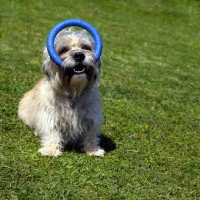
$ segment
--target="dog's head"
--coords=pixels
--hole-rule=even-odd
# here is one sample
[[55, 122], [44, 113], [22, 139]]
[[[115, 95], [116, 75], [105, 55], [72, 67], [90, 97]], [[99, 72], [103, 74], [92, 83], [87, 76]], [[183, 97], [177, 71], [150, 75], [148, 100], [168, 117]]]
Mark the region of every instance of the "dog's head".
[[95, 62], [94, 51], [94, 43], [92, 38], [86, 34], [87, 32], [83, 30], [81, 31], [74, 31], [70, 29], [69, 31], [63, 30], [59, 32], [55, 39], [55, 48], [57, 53], [63, 61], [65, 67], [61, 67], [56, 65], [51, 59], [48, 53], [46, 47], [44, 51], [42, 68], [44, 72], [47, 76], [52, 86], [55, 89], [64, 94], [72, 96], [79, 96], [81, 93], [99, 82], [99, 75], [98, 70], [101, 64], [101, 60]]

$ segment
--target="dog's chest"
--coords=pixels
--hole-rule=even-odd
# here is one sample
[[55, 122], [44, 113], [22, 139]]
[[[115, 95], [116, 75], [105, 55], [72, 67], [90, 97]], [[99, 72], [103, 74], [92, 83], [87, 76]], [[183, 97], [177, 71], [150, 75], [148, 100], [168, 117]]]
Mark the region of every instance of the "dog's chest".
[[84, 105], [74, 102], [69, 102], [69, 103], [62, 105], [57, 106], [56, 111], [56, 115], [55, 126], [56, 130], [62, 134], [66, 135], [74, 135], [81, 134], [84, 132], [88, 131], [89, 126], [87, 125], [90, 124], [91, 124], [91, 120], [89, 118], [88, 113], [90, 116], [89, 111]]

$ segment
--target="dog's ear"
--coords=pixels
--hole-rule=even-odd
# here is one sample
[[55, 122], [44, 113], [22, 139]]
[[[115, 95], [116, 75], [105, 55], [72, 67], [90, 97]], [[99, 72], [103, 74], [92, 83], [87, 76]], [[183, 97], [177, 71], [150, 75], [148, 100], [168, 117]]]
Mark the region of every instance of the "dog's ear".
[[45, 47], [43, 54], [42, 66], [41, 67], [44, 73], [48, 78], [50, 81], [54, 76], [55, 72], [53, 71], [55, 71], [55, 67], [52, 67], [55, 65], [52, 60], [51, 60], [46, 48]]
[[96, 68], [94, 77], [95, 81], [95, 85], [98, 87], [100, 84], [100, 79], [99, 70], [101, 66], [102, 63], [101, 58], [96, 62]]
[[101, 58], [97, 61], [97, 66], [99, 70], [102, 64]]

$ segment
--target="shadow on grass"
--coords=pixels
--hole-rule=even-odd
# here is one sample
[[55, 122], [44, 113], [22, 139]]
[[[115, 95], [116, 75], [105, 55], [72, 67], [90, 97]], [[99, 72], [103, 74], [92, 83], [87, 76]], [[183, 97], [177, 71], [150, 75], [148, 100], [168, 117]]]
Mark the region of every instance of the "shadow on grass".
[[[103, 134], [101, 134], [100, 137], [100, 144], [101, 148], [102, 148], [106, 151], [104, 152], [109, 152], [114, 150], [116, 149], [116, 145], [112, 140], [112, 139], [107, 136]], [[71, 144], [73, 143], [69, 144], [69, 143], [65, 146], [64, 151], [64, 152], [69, 151], [76, 151], [78, 153], [84, 153], [81, 151], [82, 147], [83, 146], [78, 145], [81, 143], [77, 142], [76, 144]]]
[[116, 145], [112, 139], [107, 136], [103, 134], [101, 134], [100, 137], [100, 146], [107, 152], [108, 152], [112, 151], [116, 149]]

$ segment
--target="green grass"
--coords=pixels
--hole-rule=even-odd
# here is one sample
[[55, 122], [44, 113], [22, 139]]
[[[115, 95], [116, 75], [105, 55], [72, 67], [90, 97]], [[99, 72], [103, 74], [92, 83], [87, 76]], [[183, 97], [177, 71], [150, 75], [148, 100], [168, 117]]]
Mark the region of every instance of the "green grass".
[[[125, 1], [121, 0], [109, 0], [95, 1], [86, 0], [50, 1], [0, 0], [1, 4], [0, 9], [1, 24], [0, 29], [0, 187], [0, 199], [99, 199], [103, 200], [112, 199], [171, 199], [176, 200], [193, 199], [200, 199], [200, 56], [200, 0], [152, 0], [148, 1], [142, 0]], [[101, 70], [101, 84], [100, 88], [102, 95], [105, 121], [102, 130], [104, 137], [102, 144], [108, 151], [104, 158], [95, 158], [72, 151], [66, 152], [59, 158], [42, 157], [38, 155], [39, 142], [30, 129], [21, 123], [17, 116], [17, 109], [18, 103], [24, 92], [29, 91], [42, 75], [40, 68], [43, 47], [48, 33], [55, 24], [67, 18], [78, 18], [88, 21], [98, 29], [102, 36], [104, 45], [103, 54], [103, 66]]]

